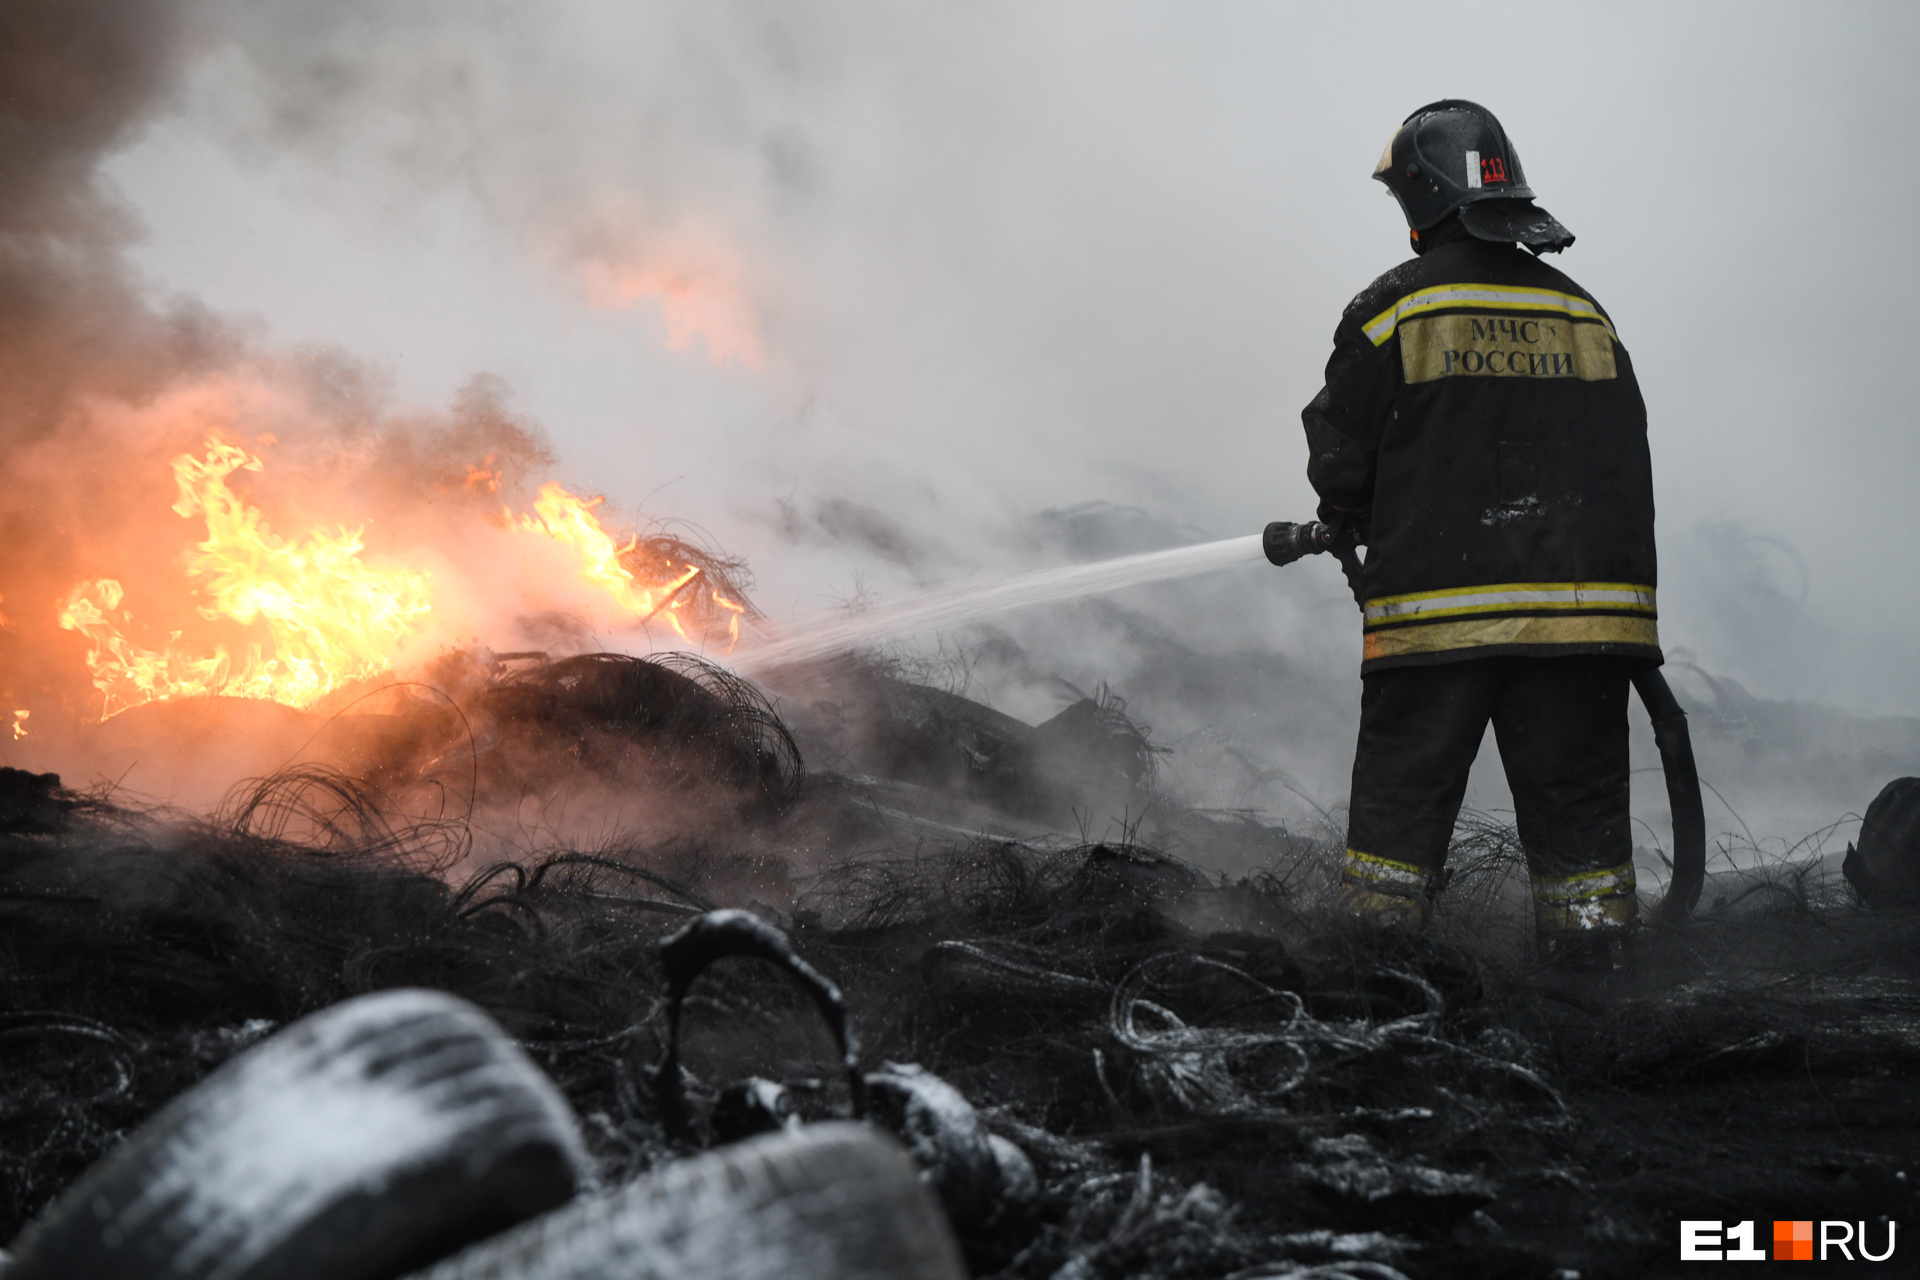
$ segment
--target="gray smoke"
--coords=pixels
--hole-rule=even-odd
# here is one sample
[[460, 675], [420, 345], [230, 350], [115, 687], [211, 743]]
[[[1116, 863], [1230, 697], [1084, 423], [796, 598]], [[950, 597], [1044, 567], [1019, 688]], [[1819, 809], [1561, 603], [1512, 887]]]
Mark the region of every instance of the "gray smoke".
[[[1405, 253], [1397, 212], [1365, 172], [1400, 116], [1423, 100], [1465, 93], [1501, 112], [1547, 205], [1581, 236], [1563, 265], [1610, 306], [1642, 377], [1654, 425], [1668, 647], [1766, 701], [1822, 701], [1866, 713], [1920, 713], [1920, 599], [1898, 588], [1901, 549], [1920, 536], [1904, 379], [1913, 259], [1880, 231], [1912, 204], [1916, 178], [1899, 130], [1913, 114], [1917, 20], [1906, 6], [1861, 3], [1833, 15], [1786, 4], [1543, 10], [1516, 25], [1507, 6], [1468, 4], [1438, 28], [1419, 4], [1343, 8], [1115, 5], [618, 4], [575, 1], [528, 7], [263, 3], [195, 7], [193, 63], [170, 98], [163, 73], [78, 162], [148, 129], [106, 169], [152, 227], [132, 257], [153, 279], [194, 291], [225, 313], [257, 313], [276, 340], [338, 342], [386, 369], [393, 399], [440, 405], [478, 369], [498, 374], [552, 434], [563, 475], [636, 511], [689, 516], [752, 562], [775, 614], [1076, 558], [1105, 543], [1035, 534], [1035, 515], [1102, 501], [1145, 513], [1165, 544], [1245, 534], [1309, 510], [1297, 421], [1346, 298]], [[1234, 744], [1337, 802], [1356, 687], [1357, 623], [1331, 564], [1315, 561], [1195, 597], [1187, 587], [1003, 624], [1025, 670], [1164, 683], [1168, 705], [1135, 708], [1190, 737], [1169, 668], [1209, 654], [1209, 696], [1244, 722]], [[1856, 758], [1860, 806], [1890, 761]], [[1008, 675], [1006, 699], [1039, 696]]]
[[139, 216], [97, 173], [102, 156], [133, 139], [173, 86], [185, 39], [179, 7], [156, 0], [92, 0], [86, 3], [26, 0], [0, 15], [0, 290], [0, 454], [7, 459], [0, 503], [0, 617], [0, 698], [9, 708], [52, 696], [54, 681], [38, 660], [54, 632], [43, 598], [52, 583], [76, 576], [65, 519], [20, 469], [22, 451], [62, 430], [83, 397], [135, 399], [150, 395], [176, 371], [220, 359], [232, 342], [220, 322], [192, 302], [156, 305], [140, 289], [122, 251], [138, 234]]

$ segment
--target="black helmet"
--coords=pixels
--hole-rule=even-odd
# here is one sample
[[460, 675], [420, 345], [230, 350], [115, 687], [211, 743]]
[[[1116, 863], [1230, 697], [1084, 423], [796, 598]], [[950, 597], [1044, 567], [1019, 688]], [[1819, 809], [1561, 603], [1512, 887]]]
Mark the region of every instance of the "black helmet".
[[1466, 229], [1480, 239], [1524, 243], [1537, 253], [1558, 251], [1573, 243], [1574, 236], [1549, 214], [1535, 206], [1518, 157], [1499, 122], [1489, 110], [1469, 101], [1448, 99], [1428, 104], [1409, 115], [1390, 141], [1373, 175], [1395, 194], [1413, 232], [1426, 231], [1457, 210]]

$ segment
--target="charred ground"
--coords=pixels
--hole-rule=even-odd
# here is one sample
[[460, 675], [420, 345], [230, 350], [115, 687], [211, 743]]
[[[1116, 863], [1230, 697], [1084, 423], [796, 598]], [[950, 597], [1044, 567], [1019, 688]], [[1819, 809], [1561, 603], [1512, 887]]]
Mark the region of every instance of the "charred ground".
[[[1038, 1166], [1043, 1194], [1030, 1215], [965, 1241], [979, 1274], [1165, 1277], [1282, 1274], [1292, 1265], [1375, 1262], [1409, 1275], [1639, 1275], [1674, 1268], [1681, 1217], [1912, 1219], [1920, 1053], [1920, 919], [1861, 910], [1838, 880], [1812, 864], [1722, 879], [1694, 925], [1641, 939], [1634, 973], [1597, 987], [1534, 971], [1527, 958], [1524, 876], [1511, 831], [1491, 820], [1463, 826], [1447, 909], [1427, 936], [1362, 929], [1327, 909], [1331, 842], [1237, 816], [1179, 810], [1154, 793], [1151, 742], [1108, 694], [1037, 730], [868, 662], [809, 674], [792, 733], [759, 693], [701, 668], [593, 658], [497, 669], [445, 724], [380, 738], [384, 773], [301, 765], [238, 793], [216, 820], [138, 811], [9, 771], [0, 816], [0, 961], [7, 1007], [0, 1014], [0, 1229], [10, 1235], [131, 1125], [270, 1028], [360, 992], [434, 986], [476, 1001], [525, 1043], [573, 1099], [609, 1181], [672, 1159], [650, 1072], [664, 1052], [659, 938], [712, 905], [749, 906], [846, 992], [869, 1062], [915, 1062], [949, 1080]], [[813, 1115], [839, 1106], [829, 1041], [802, 997], [766, 967], [729, 961], [698, 981], [683, 1058], [700, 1141], [717, 1141], [712, 1108], [725, 1083], [754, 1075], [780, 1082]], [[650, 776], [690, 819], [636, 840], [481, 857], [469, 789]], [[1093, 840], [1078, 814], [1144, 805], [1148, 814]], [[458, 769], [438, 738], [456, 721], [470, 737]], [[829, 767], [803, 775], [796, 738]], [[1210, 853], [1244, 875], [1199, 870]]]

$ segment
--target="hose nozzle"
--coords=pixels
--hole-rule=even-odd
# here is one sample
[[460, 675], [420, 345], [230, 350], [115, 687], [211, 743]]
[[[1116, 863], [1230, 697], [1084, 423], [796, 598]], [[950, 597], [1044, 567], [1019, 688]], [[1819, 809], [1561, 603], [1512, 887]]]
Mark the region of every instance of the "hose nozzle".
[[1268, 560], [1277, 567], [1290, 564], [1308, 555], [1329, 550], [1331, 543], [1331, 532], [1326, 524], [1316, 521], [1297, 523], [1276, 521], [1267, 525], [1262, 535], [1262, 549]]

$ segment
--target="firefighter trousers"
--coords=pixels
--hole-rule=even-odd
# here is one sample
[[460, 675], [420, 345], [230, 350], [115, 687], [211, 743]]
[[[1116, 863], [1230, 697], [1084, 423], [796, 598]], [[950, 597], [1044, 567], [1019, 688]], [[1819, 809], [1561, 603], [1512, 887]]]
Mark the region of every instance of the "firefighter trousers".
[[1636, 916], [1629, 803], [1628, 688], [1641, 660], [1591, 655], [1494, 657], [1384, 670], [1363, 676], [1362, 714], [1352, 784], [1347, 854], [1342, 876], [1346, 900], [1363, 910], [1422, 904], [1437, 891], [1471, 767], [1490, 721], [1514, 800], [1519, 835], [1532, 879], [1537, 929], [1544, 938], [1627, 926]]

